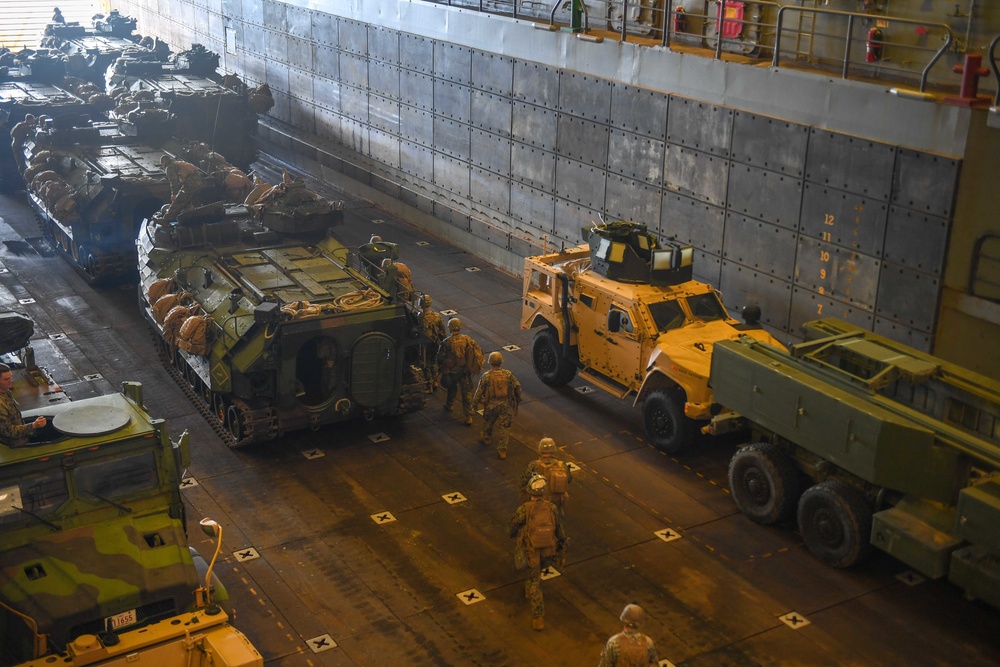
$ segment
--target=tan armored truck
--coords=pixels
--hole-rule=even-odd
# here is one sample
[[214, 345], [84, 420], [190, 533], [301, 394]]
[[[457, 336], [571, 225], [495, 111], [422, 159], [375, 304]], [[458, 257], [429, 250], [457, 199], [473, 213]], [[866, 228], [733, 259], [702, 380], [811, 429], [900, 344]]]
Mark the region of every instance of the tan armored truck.
[[562, 252], [526, 258], [523, 282], [522, 329], [537, 328], [532, 347], [533, 368], [542, 381], [552, 386], [566, 385], [577, 373], [591, 384], [623, 399], [634, 395], [634, 405], [642, 404], [647, 437], [655, 446], [668, 453], [680, 452], [692, 441], [697, 423], [727, 412], [715, 402], [708, 382], [713, 343], [746, 335], [782, 348], [781, 344], [757, 325], [759, 307], [746, 308], [746, 325], [730, 317], [718, 293], [712, 286], [692, 280], [693, 247], [661, 242], [642, 225], [629, 222], [602, 223], [584, 231], [590, 243]]

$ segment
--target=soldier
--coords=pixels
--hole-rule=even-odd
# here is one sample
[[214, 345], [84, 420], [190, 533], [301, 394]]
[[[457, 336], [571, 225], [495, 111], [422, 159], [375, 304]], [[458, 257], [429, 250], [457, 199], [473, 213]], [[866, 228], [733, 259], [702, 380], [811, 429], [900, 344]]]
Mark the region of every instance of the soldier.
[[47, 422], [45, 417], [39, 417], [29, 424], [25, 424], [22, 419], [19, 406], [15, 399], [11, 390], [13, 383], [13, 375], [10, 367], [5, 364], [0, 363], [0, 443], [9, 447], [14, 447], [27, 444], [29, 436], [32, 432], [45, 427]]
[[532, 628], [537, 631], [544, 630], [544, 602], [540, 586], [542, 570], [564, 561], [566, 538], [561, 520], [555, 506], [544, 498], [546, 482], [540, 475], [535, 475], [528, 484], [529, 500], [518, 507], [510, 521], [508, 529], [509, 536], [518, 538], [515, 549], [515, 568], [529, 570], [529, 577], [525, 583], [525, 595], [531, 607], [532, 615]]
[[34, 129], [36, 125], [36, 117], [32, 114], [26, 114], [23, 120], [12, 127], [10, 131], [10, 135], [12, 139], [11, 148], [15, 159], [21, 172], [25, 171], [25, 160], [23, 144]]
[[420, 300], [421, 311], [420, 320], [421, 329], [429, 341], [424, 347], [424, 364], [432, 383], [432, 391], [440, 386], [440, 368], [437, 361], [437, 354], [440, 344], [448, 335], [441, 314], [431, 309], [432, 299], [430, 295], [424, 294]]
[[165, 221], [173, 220], [176, 216], [194, 202], [197, 194], [205, 184], [200, 170], [191, 163], [177, 159], [165, 154], [160, 158], [160, 163], [171, 186], [171, 203], [167, 211], [163, 215]]
[[401, 262], [387, 258], [382, 260], [381, 267], [384, 277], [384, 289], [391, 294], [395, 285], [395, 293], [401, 300], [408, 301], [412, 296], [414, 291], [412, 281], [412, 272], [407, 265]]
[[462, 323], [460, 319], [456, 317], [450, 319], [448, 323], [450, 335], [443, 340], [438, 350], [437, 359], [441, 366], [442, 378], [442, 383], [447, 389], [447, 394], [444, 409], [447, 413], [452, 410], [456, 396], [460, 392], [464, 416], [466, 425], [471, 425], [473, 420], [473, 410], [471, 380], [471, 373], [476, 371], [469, 370], [467, 362], [469, 355], [469, 346], [479, 347], [477, 343], [467, 335], [461, 333]]
[[527, 493], [527, 485], [534, 474], [538, 474], [545, 478], [547, 483], [546, 499], [553, 503], [560, 511], [560, 515], [564, 516], [565, 505], [568, 498], [568, 487], [572, 480], [571, 470], [568, 464], [554, 457], [556, 450], [556, 443], [552, 438], [543, 437], [538, 444], [539, 457], [528, 464], [521, 475], [521, 484], [522, 492]]
[[657, 651], [653, 640], [639, 631], [644, 622], [645, 615], [643, 609], [633, 602], [626, 605], [620, 616], [623, 626], [623, 630], [609, 639], [606, 644], [601, 656], [599, 667], [655, 667], [658, 663]]
[[522, 397], [522, 391], [520, 383], [511, 371], [501, 368], [504, 359], [499, 351], [492, 351], [488, 359], [491, 368], [482, 375], [472, 402], [475, 409], [484, 404], [484, 422], [481, 438], [486, 445], [490, 445], [494, 435], [499, 459], [506, 459], [509, 429]]

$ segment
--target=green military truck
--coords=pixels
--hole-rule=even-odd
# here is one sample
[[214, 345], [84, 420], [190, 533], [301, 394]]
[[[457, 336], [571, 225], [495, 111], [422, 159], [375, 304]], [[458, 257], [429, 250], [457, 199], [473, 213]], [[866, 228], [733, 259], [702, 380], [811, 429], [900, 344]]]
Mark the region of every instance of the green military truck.
[[786, 351], [747, 338], [715, 344], [710, 380], [717, 399], [738, 413], [752, 427], [752, 443], [738, 450], [730, 462], [729, 479], [734, 502], [752, 521], [771, 525], [795, 514], [802, 539], [812, 553], [835, 568], [857, 564], [874, 545], [931, 578], [947, 577], [972, 596], [1000, 607], [1000, 383], [834, 318], [805, 323], [805, 341]]
[[[216, 665], [261, 665], [263, 661], [244, 636], [227, 623], [227, 593], [211, 573], [211, 568], [188, 544], [179, 482], [189, 460], [187, 435], [172, 443], [162, 419], [151, 419], [143, 405], [141, 384], [124, 383], [123, 393], [52, 405], [23, 413], [28, 421], [44, 415], [50, 423], [39, 432], [39, 439], [18, 447], [0, 446], [0, 665], [38, 664], [89, 665], [126, 664], [145, 652], [159, 656], [178, 655], [178, 660], [142, 664], [205, 664], [210, 656]], [[209, 642], [191, 663], [181, 663], [185, 639], [190, 648], [193, 623], [206, 632], [194, 642]]]

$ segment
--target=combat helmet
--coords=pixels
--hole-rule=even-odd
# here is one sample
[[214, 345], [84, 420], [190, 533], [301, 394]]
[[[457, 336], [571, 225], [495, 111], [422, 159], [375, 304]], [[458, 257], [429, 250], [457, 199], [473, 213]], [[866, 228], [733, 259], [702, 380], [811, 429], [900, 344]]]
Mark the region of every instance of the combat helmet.
[[636, 604], [630, 603], [625, 606], [620, 616], [620, 620], [626, 625], [637, 629], [643, 626], [645, 619], [645, 614], [643, 609]]
[[449, 331], [454, 332], [459, 332], [462, 328], [462, 322], [458, 317], [454, 317], [448, 320], [448, 327]]
[[433, 302], [431, 296], [427, 294], [423, 294], [420, 299], [420, 305], [423, 307], [430, 307]]
[[492, 366], [498, 366], [502, 365], [503, 361], [502, 354], [498, 351], [494, 351], [489, 354], [488, 363]]
[[546, 482], [545, 477], [537, 473], [533, 473], [526, 486], [529, 495], [534, 496], [540, 496], [544, 495], [546, 488]]
[[556, 443], [551, 437], [544, 437], [539, 441], [537, 449], [538, 453], [542, 455], [547, 454], [554, 454], [556, 451]]

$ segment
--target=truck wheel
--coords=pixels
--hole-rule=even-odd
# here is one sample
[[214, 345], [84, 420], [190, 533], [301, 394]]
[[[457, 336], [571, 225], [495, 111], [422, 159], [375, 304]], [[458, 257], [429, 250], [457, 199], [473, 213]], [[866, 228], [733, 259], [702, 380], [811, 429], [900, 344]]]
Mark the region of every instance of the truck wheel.
[[771, 443], [757, 443], [740, 449], [732, 457], [729, 468], [729, 481], [732, 497], [739, 509], [749, 518], [759, 524], [770, 525], [787, 517], [794, 511], [798, 498], [798, 473], [791, 461], [779, 447]]
[[537, 332], [533, 340], [532, 349], [532, 357], [533, 367], [538, 377], [546, 384], [552, 386], [563, 386], [573, 379], [577, 370], [575, 364], [564, 355], [556, 333], [550, 326]]
[[798, 503], [798, 520], [799, 530], [804, 542], [812, 553], [832, 567], [845, 568], [860, 562], [869, 552], [872, 521], [872, 512], [862, 495], [853, 487], [842, 481], [833, 480], [816, 484], [804, 492]]
[[645, 400], [643, 410], [644, 421], [647, 436], [653, 445], [668, 454], [680, 453], [690, 444], [691, 434], [691, 421], [685, 416], [682, 400], [675, 395], [663, 390], [659, 390], [651, 393]]

